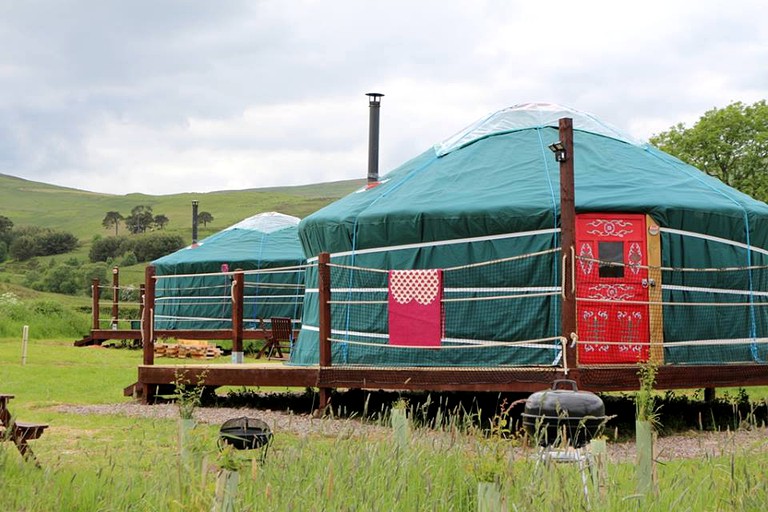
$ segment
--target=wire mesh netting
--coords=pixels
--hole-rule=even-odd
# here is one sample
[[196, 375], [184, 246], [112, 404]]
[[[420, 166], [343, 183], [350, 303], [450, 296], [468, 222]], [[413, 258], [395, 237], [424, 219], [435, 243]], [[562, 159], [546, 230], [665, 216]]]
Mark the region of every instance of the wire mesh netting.
[[437, 344], [427, 339], [429, 330], [419, 317], [431, 314], [420, 310], [418, 303], [424, 299], [423, 282], [415, 281], [407, 285], [406, 292], [413, 296], [401, 302], [417, 306], [405, 312], [407, 330], [403, 341], [395, 344], [392, 329], [397, 320], [392, 290], [393, 277], [398, 271], [337, 264], [331, 264], [332, 299], [331, 304], [333, 355], [336, 363], [402, 366], [464, 366], [543, 365], [559, 364], [561, 359], [561, 343], [557, 333], [559, 322], [559, 285], [553, 281], [553, 271], [557, 266], [560, 251], [553, 249], [530, 254], [443, 269], [438, 311], [439, 337]]
[[[155, 307], [155, 329], [210, 329], [232, 329], [232, 295], [234, 272], [216, 273], [156, 276]], [[272, 269], [244, 271], [243, 329], [260, 329], [260, 320], [278, 316], [291, 318], [295, 323], [300, 324], [303, 304], [305, 271], [303, 267], [285, 267]]]

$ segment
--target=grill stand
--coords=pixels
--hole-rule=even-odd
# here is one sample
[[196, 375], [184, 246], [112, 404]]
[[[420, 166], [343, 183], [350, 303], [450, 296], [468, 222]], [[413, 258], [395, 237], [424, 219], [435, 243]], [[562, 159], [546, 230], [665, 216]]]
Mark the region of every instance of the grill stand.
[[588, 487], [588, 473], [591, 475], [595, 468], [594, 459], [589, 449], [585, 447], [577, 448], [570, 446], [563, 448], [557, 448], [553, 446], [540, 447], [536, 456], [535, 475], [542, 467], [547, 467], [552, 463], [577, 463], [582, 482], [583, 491], [587, 506], [590, 506]]

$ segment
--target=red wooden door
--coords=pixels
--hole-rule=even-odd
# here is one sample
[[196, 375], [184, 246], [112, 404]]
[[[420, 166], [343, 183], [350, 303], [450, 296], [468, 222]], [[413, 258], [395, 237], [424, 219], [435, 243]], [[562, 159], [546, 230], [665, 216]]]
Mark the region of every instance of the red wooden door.
[[646, 218], [643, 214], [590, 214], [577, 214], [576, 225], [576, 270], [577, 324], [579, 339], [578, 354], [579, 364], [600, 364], [633, 363], [647, 360], [649, 352], [648, 288], [649, 284], [647, 267]]

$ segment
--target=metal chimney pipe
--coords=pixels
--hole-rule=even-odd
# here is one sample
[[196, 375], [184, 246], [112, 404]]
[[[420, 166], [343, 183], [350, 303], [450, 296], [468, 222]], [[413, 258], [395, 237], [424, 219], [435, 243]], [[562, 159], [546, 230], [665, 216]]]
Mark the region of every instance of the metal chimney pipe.
[[380, 106], [381, 98], [385, 95], [380, 93], [368, 93], [365, 95], [369, 97], [369, 141], [368, 164], [368, 176], [367, 174], [368, 187], [377, 184], [379, 179], [378, 172], [379, 146], [379, 120]]
[[192, 244], [196, 244], [198, 240], [198, 204], [199, 204], [197, 200], [193, 200], [192, 203]]

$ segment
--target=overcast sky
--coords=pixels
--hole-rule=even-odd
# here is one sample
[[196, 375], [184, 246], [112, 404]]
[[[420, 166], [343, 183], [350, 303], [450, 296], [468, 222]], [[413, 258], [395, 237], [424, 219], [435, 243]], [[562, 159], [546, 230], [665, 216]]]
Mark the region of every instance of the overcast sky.
[[383, 174], [491, 112], [523, 102], [552, 102], [589, 112], [643, 140], [679, 122], [692, 124], [707, 110], [737, 101], [751, 103], [768, 97], [768, 2], [764, 0], [528, 1], [251, 0], [245, 1], [79, 0], [0, 0], [0, 173], [97, 192], [166, 194], [304, 184], [365, 177], [367, 169], [368, 103], [365, 92], [382, 92], [380, 168]]

